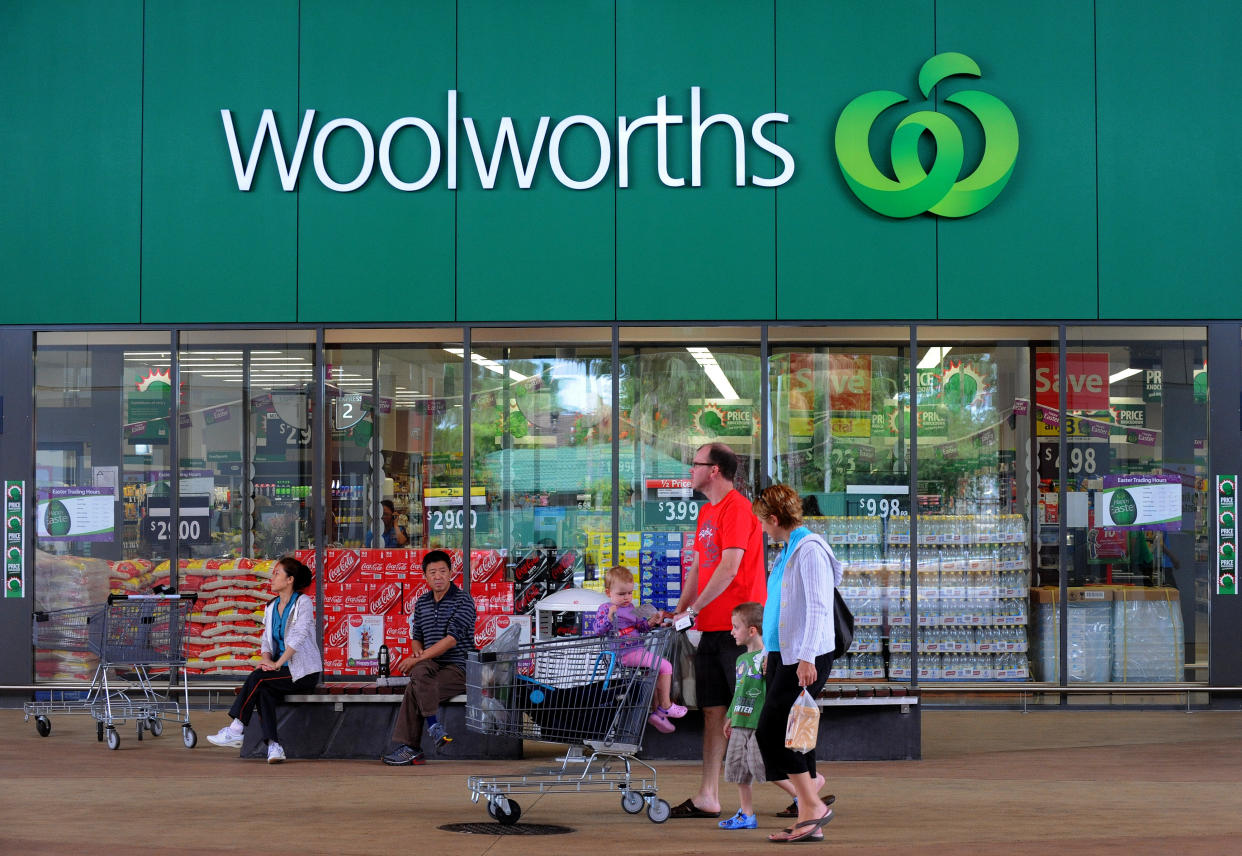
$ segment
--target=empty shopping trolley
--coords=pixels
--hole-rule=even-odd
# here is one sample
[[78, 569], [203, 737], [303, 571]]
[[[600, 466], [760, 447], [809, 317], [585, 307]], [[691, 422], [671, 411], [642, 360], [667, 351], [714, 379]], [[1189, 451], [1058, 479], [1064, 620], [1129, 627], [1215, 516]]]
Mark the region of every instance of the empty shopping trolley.
[[[184, 672], [186, 627], [196, 594], [110, 595], [105, 604], [35, 612], [31, 637], [36, 648], [91, 653], [100, 657], [90, 687], [85, 693], [48, 690], [49, 698], [24, 704], [25, 721], [34, 715], [37, 732], [45, 737], [51, 733], [51, 714], [89, 714], [95, 719], [97, 738], [116, 750], [121, 742], [116, 726], [132, 719], [136, 724], [137, 739], [141, 741], [145, 730], [158, 737], [167, 721], [181, 726], [184, 745], [192, 749], [198, 740], [189, 720], [188, 684]], [[151, 682], [151, 669], [167, 670], [168, 686], [163, 692]], [[118, 669], [126, 669], [124, 678], [117, 674]]]

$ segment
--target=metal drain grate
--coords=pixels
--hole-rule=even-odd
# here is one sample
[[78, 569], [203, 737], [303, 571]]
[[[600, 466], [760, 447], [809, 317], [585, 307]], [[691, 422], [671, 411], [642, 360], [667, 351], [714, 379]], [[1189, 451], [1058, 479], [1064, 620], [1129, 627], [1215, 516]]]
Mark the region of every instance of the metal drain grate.
[[496, 822], [465, 822], [441, 825], [439, 829], [446, 831], [468, 834], [477, 834], [502, 836], [557, 835], [575, 832], [573, 828], [558, 825], [540, 824], [523, 824], [503, 825]]

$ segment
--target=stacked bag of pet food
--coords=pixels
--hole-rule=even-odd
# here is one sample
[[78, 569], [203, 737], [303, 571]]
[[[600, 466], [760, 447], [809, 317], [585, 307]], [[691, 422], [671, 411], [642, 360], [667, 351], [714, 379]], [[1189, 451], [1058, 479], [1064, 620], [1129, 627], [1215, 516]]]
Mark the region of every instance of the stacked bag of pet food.
[[199, 594], [189, 619], [189, 633], [186, 644], [187, 672], [191, 674], [247, 675], [258, 665], [264, 606], [271, 597], [268, 585], [274, 561], [243, 558], [181, 561], [181, 590]]
[[[110, 575], [108, 564], [102, 560], [64, 555], [57, 555], [36, 549], [36, 565], [35, 608], [39, 612], [104, 604], [107, 598]], [[92, 677], [99, 659], [91, 652], [69, 651], [48, 648], [35, 648], [35, 672], [38, 679], [50, 681], [71, 680], [89, 681]]]

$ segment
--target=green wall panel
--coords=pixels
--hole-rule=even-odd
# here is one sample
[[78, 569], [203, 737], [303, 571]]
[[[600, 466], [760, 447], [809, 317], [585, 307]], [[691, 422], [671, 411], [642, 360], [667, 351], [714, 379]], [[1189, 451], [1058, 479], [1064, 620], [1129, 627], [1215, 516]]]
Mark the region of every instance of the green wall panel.
[[[556, 181], [548, 162], [553, 127], [568, 116], [584, 114], [599, 120], [611, 136], [615, 114], [612, 3], [601, 0], [558, 0], [533, 6], [504, 0], [461, 0], [458, 5], [459, 116], [473, 118], [485, 162], [490, 162], [503, 116], [510, 116], [525, 160], [542, 116], [551, 117], [531, 189], [520, 188], [512, 158], [506, 153], [493, 189], [484, 189], [464, 127], [459, 126], [457, 145], [459, 182], [457, 202], [457, 317], [470, 321], [606, 320], [614, 317], [615, 193], [611, 173], [589, 190], [572, 190]], [[581, 125], [566, 132], [558, 152], [567, 175], [583, 182], [595, 173], [601, 158], [598, 138]]]
[[992, 203], [975, 214], [958, 219], [942, 217], [938, 223], [939, 318], [954, 319], [1096, 318], [1095, 149], [1093, 52], [1091, 4], [1075, 0], [1050, 0], [1036, 4], [999, 4], [985, 0], [937, 0], [937, 50], [964, 52], [980, 65], [982, 78], [954, 77], [937, 86], [938, 110], [954, 117], [967, 140], [967, 170], [973, 170], [983, 143], [978, 122], [959, 106], [942, 103], [945, 96], [965, 90], [980, 90], [1000, 98], [1013, 112], [1018, 124], [1019, 152], [1009, 183]]
[[1239, 167], [1239, 142], [1242, 138], [1242, 80], [1239, 75], [1237, 38], [1242, 29], [1242, 4], [1213, 2], [1171, 4], [1149, 0], [1097, 0], [1097, 24], [1099, 99], [1100, 314], [1107, 318], [1242, 318], [1242, 290], [1238, 270], [1238, 247], [1242, 226], [1242, 171]]
[[4, 265], [0, 323], [49, 323], [126, 322], [136, 320], [138, 301], [142, 3], [137, 0], [101, 0], [89, 4], [47, 0], [37, 3], [5, 3], [0, 10], [0, 108], [6, 120], [0, 125], [0, 148], [7, 162], [0, 179], [0, 256]]
[[[248, 158], [263, 108], [274, 109], [286, 153], [292, 152], [300, 122], [297, 93], [298, 7], [295, 0], [254, 3], [247, 0], [202, 0], [182, 3], [149, 3], [146, 10], [143, 143], [142, 321], [146, 322], [293, 321], [296, 317], [296, 195], [282, 190], [270, 144], [266, 146], [249, 193], [238, 190], [219, 110], [232, 109], [243, 162]], [[303, 164], [303, 177], [310, 169], [309, 150]]]
[[[798, 167], [791, 182], [778, 189], [778, 274], [777, 315], [783, 319], [895, 319], [935, 317], [935, 223], [928, 215], [899, 220], [878, 215], [859, 201], [845, 183], [834, 152], [835, 127], [841, 111], [855, 96], [876, 89], [890, 89], [919, 97], [914, 74], [933, 46], [933, 0], [911, 0], [882, 4], [864, 0], [828, 4], [811, 0], [779, 0], [777, 7], [777, 88], [779, 109], [791, 115], [791, 124], [779, 130], [778, 140], [795, 154]], [[882, 170], [890, 171], [888, 145], [894, 125], [912, 110], [907, 104], [882, 114], [870, 136], [873, 160]]]
[[[751, 185], [750, 175], [775, 176], [775, 160], [750, 141], [751, 122], [775, 108], [774, 71], [774, 12], [771, 0], [737, 0], [727, 3], [691, 0], [655, 4], [636, 0], [617, 0], [618, 113], [630, 119], [655, 114], [657, 98], [666, 94], [669, 113], [684, 116], [683, 123], [668, 128], [668, 171], [671, 177], [686, 179], [685, 187], [662, 186], [657, 171], [656, 129], [637, 129], [629, 142], [630, 185], [617, 193], [617, 272], [618, 314], [621, 319], [756, 319], [772, 316], [775, 297], [775, 190]], [[691, 187], [690, 97], [695, 85], [702, 87], [702, 117], [725, 112], [738, 118], [744, 131], [747, 186], [735, 187], [735, 141], [728, 127], [708, 128], [702, 147], [702, 187]]]
[[[447, 187], [445, 157], [447, 92], [455, 87], [455, 7], [450, 2], [414, 7], [403, 0], [372, 0], [343, 4], [329, 0], [303, 0], [301, 7], [301, 109], [316, 109], [315, 133], [332, 120], [345, 117], [361, 121], [371, 136], [374, 160], [370, 180], [353, 192], [332, 191], [320, 181], [309, 158], [298, 193], [298, 317], [300, 321], [343, 322], [445, 321], [454, 318], [454, 199]], [[421, 190], [398, 190], [389, 183], [380, 168], [381, 140], [389, 124], [403, 117], [420, 117], [434, 128], [440, 144], [440, 168], [431, 183]], [[430, 166], [431, 144], [421, 129], [407, 128], [395, 136], [390, 155], [394, 173], [401, 182], [418, 183]], [[334, 181], [347, 185], [361, 173], [364, 143], [354, 129], [342, 128], [327, 136], [323, 163]]]

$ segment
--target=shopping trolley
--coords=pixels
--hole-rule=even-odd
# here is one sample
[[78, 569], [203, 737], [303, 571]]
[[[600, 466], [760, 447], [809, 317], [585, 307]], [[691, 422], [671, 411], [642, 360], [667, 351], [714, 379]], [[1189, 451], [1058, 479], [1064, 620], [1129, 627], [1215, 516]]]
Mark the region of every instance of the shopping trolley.
[[[134, 719], [138, 741], [143, 739], [144, 730], [160, 737], [165, 722], [173, 722], [181, 726], [184, 745], [193, 749], [198, 738], [189, 721], [189, 686], [183, 668], [187, 620], [197, 594], [170, 594], [110, 595], [105, 604], [35, 612], [32, 633], [35, 648], [93, 653], [100, 657], [90, 686], [83, 696], [50, 690], [48, 699], [23, 704], [24, 722], [34, 716], [37, 733], [45, 738], [51, 731], [50, 714], [90, 714], [96, 721], [97, 738], [115, 751], [121, 742], [115, 726]], [[151, 681], [150, 668], [168, 668], [168, 692], [159, 692]], [[131, 670], [126, 681], [108, 674], [122, 667]]]
[[[658, 798], [657, 770], [636, 757], [648, 719], [658, 671], [658, 658], [666, 656], [674, 630], [666, 627], [622, 640], [615, 636], [558, 639], [531, 643], [511, 651], [472, 653], [467, 664], [467, 726], [475, 732], [567, 745], [584, 753], [576, 757], [568, 753], [561, 766], [512, 778], [472, 776], [467, 780], [473, 803], [485, 796], [488, 814], [503, 825], [516, 824], [522, 810], [512, 794], [610, 792], [620, 794], [622, 809], [636, 815], [646, 806], [649, 820], [662, 824], [670, 815], [669, 803]], [[649, 663], [652, 667], [626, 665], [622, 660]], [[580, 761], [582, 770], [570, 769]]]

